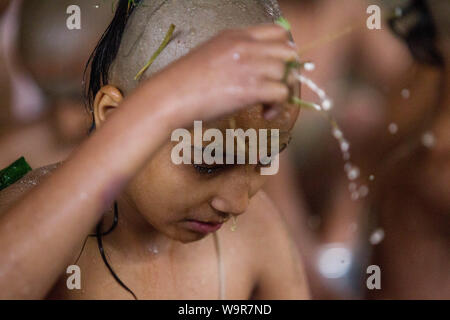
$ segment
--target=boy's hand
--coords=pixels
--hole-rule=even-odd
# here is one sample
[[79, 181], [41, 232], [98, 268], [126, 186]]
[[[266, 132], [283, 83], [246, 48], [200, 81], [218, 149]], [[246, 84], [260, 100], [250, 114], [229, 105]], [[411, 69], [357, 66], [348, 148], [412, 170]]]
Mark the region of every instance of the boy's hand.
[[226, 30], [192, 51], [187, 55], [176, 62], [167, 70], [166, 75], [171, 77], [171, 82], [176, 93], [176, 97], [183, 100], [184, 108], [183, 112], [189, 112], [189, 117], [199, 117], [206, 120], [234, 112], [243, 107], [250, 106], [260, 103], [271, 105], [283, 103], [288, 99], [289, 87], [282, 81], [285, 74], [287, 61], [298, 60], [294, 43], [290, 42], [288, 32], [279, 26], [275, 25], [262, 25], [244, 29]]

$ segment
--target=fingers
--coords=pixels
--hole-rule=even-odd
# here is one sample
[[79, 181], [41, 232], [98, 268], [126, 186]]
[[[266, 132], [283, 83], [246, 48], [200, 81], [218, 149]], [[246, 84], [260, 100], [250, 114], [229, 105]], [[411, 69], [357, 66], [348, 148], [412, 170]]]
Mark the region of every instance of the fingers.
[[254, 41], [253, 42], [255, 49], [266, 54], [288, 60], [299, 59], [296, 46], [290, 39], [289, 33], [280, 26], [272, 24], [265, 24], [247, 28], [246, 31]]
[[284, 76], [286, 68], [286, 63], [282, 60], [270, 57], [263, 57], [261, 58], [257, 58], [250, 62], [251, 68], [257, 72], [259, 76], [265, 80], [281, 81]]
[[298, 60], [300, 59], [295, 44], [289, 40], [289, 35], [286, 30], [285, 30], [279, 26], [271, 24], [265, 24], [251, 27], [244, 29], [229, 30], [223, 33], [229, 41], [233, 42], [235, 44], [230, 46], [230, 50], [235, 51], [241, 55], [256, 56], [264, 56], [276, 58], [286, 61]]
[[270, 104], [277, 104], [284, 103], [288, 99], [289, 95], [289, 89], [286, 84], [280, 82], [274, 81], [264, 81], [258, 89], [258, 95], [263, 103]]
[[231, 30], [222, 34], [222, 40], [229, 43], [225, 54], [227, 58], [232, 57], [234, 61], [230, 66], [236, 78], [245, 88], [240, 101], [244, 105], [251, 105], [255, 103], [262, 103], [264, 106], [264, 116], [268, 120], [277, 116], [281, 108], [292, 94], [295, 83], [291, 77], [285, 80], [286, 72], [286, 63], [290, 61], [298, 61], [300, 60], [295, 47], [289, 40], [289, 33], [282, 28], [276, 25], [261, 25], [248, 28]]
[[294, 60], [299, 62], [300, 58], [296, 50], [290, 45], [286, 42], [274, 41], [258, 41], [250, 44], [252, 51], [256, 54], [258, 53], [267, 57], [270, 57], [280, 59], [285, 62]]
[[248, 34], [255, 40], [281, 40], [290, 41], [289, 34], [286, 30], [279, 26], [274, 24], [264, 24], [250, 27], [246, 29]]

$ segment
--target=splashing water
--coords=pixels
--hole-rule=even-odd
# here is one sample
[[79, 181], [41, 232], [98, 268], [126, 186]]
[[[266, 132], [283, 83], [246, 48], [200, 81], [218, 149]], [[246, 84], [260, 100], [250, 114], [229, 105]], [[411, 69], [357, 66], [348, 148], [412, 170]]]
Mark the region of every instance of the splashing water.
[[321, 275], [329, 279], [337, 279], [345, 276], [349, 272], [353, 262], [353, 258], [351, 250], [343, 244], [339, 243], [333, 243], [322, 246], [319, 250], [317, 258], [318, 269]]
[[398, 125], [395, 123], [391, 123], [390, 125], [389, 123], [388, 130], [392, 135], [395, 135], [398, 131]]
[[237, 227], [237, 218], [238, 217], [234, 216], [232, 218], [232, 223], [231, 228], [230, 228], [232, 232], [236, 231]]
[[149, 246], [148, 249], [149, 252], [156, 255], [157, 254], [159, 253], [159, 250], [157, 245], [153, 244]]
[[[339, 144], [343, 159], [345, 161], [344, 168], [347, 177], [350, 182], [349, 189], [352, 199], [356, 201], [361, 198], [366, 197], [369, 193], [369, 188], [365, 185], [358, 186], [355, 181], [360, 177], [360, 170], [358, 167], [351, 163], [350, 147], [350, 143], [345, 137], [343, 132], [334, 117], [329, 114], [329, 112], [333, 106], [333, 101], [327, 95], [323, 89], [321, 88], [309, 78], [301, 74], [297, 71], [293, 69], [293, 74], [296, 80], [305, 85], [318, 96], [320, 100], [320, 104], [310, 102], [306, 102], [298, 98], [294, 97], [293, 102], [298, 105], [310, 108], [325, 115], [332, 127], [332, 134]], [[311, 62], [307, 62], [302, 64], [303, 69], [307, 71], [311, 71], [315, 69], [315, 65]]]
[[435, 138], [432, 132], [427, 132], [423, 134], [421, 138], [421, 141], [424, 146], [431, 149], [432, 148], [433, 148], [436, 142], [435, 143]]
[[401, 92], [401, 94], [404, 99], [409, 99], [410, 97], [410, 90], [405, 88], [405, 90], [404, 88]]
[[382, 242], [384, 238], [385, 234], [383, 229], [379, 228], [378, 228], [371, 234], [369, 240], [372, 245], [376, 245]]

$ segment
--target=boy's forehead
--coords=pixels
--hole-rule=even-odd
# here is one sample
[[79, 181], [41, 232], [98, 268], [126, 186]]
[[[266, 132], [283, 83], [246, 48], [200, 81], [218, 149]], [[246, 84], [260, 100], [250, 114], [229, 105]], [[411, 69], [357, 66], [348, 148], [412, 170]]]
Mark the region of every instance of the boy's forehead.
[[[295, 124], [299, 114], [299, 109], [297, 106], [285, 105], [274, 119], [270, 120], [266, 120], [263, 115], [263, 108], [260, 104], [259, 105], [242, 110], [227, 117], [216, 120], [203, 123], [202, 126], [203, 131], [210, 129], [218, 129], [225, 134], [227, 129], [242, 129], [245, 131], [248, 129], [254, 129], [257, 131], [261, 129], [271, 130], [272, 129], [279, 129], [281, 141], [285, 138], [289, 139], [292, 130]], [[194, 131], [192, 127], [190, 131]]]
[[265, 23], [271, 23], [281, 15], [278, 4], [275, 0], [144, 0], [139, 3], [131, 16], [123, 35], [119, 52], [111, 68], [109, 83], [116, 86], [126, 94], [138, 86], [138, 81], [134, 80], [136, 75], [148, 61], [161, 44], [170, 25], [174, 24], [176, 28], [171, 41], [150, 67], [144, 74], [141, 80], [149, 77], [175, 60], [185, 55], [192, 49], [225, 29], [245, 27]]

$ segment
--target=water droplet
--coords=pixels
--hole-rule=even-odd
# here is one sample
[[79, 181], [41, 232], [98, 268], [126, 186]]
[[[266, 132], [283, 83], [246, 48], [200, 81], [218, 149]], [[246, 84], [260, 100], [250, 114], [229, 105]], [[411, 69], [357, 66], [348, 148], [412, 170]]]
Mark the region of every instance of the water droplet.
[[332, 107], [332, 101], [328, 99], [327, 99], [323, 101], [322, 106], [325, 111], [327, 111], [331, 109]]
[[352, 192], [356, 191], [357, 187], [356, 183], [353, 182], [349, 184], [349, 191]]
[[337, 128], [336, 128], [334, 129], [333, 130], [333, 136], [337, 139], [339, 140], [343, 138], [343, 134], [341, 130]]
[[310, 81], [309, 84], [310, 89], [315, 92], [317, 93], [318, 89], [319, 89], [318, 87], [314, 82]]
[[153, 254], [158, 254], [159, 252], [159, 251], [158, 247], [154, 244], [153, 244], [148, 247], [148, 251]]
[[374, 175], [370, 175], [369, 178], [370, 181], [374, 181], [375, 177]]
[[341, 151], [344, 152], [348, 152], [349, 150], [350, 145], [349, 144], [347, 141], [342, 141], [340, 145]]
[[350, 269], [352, 261], [352, 256], [351, 252], [347, 247], [333, 245], [329, 245], [319, 251], [318, 262], [318, 268], [320, 272], [324, 277], [333, 279], [335, 278], [339, 278], [345, 275]]
[[369, 240], [372, 245], [376, 245], [382, 242], [384, 238], [385, 234], [383, 229], [379, 228], [378, 228], [371, 234]]
[[369, 193], [369, 189], [366, 185], [362, 185], [362, 187], [361, 185], [358, 191], [360, 195], [362, 198], [366, 197]]
[[405, 90], [404, 88], [401, 92], [401, 94], [404, 99], [408, 99], [410, 96], [410, 90], [409, 90], [405, 88]]
[[233, 60], [237, 61], [240, 60], [240, 54], [238, 53], [234, 53], [233, 56]]
[[358, 200], [360, 195], [359, 194], [356, 190], [355, 192], [352, 192], [351, 197], [352, 200], [354, 201]]
[[389, 124], [389, 125], [388, 129], [391, 134], [396, 134], [398, 131], [398, 125], [394, 123], [393, 123]]
[[315, 64], [311, 62], [306, 62], [308, 63], [304, 63], [304, 66], [303, 64], [305, 70], [307, 71], [311, 71], [315, 70]]
[[435, 138], [432, 132], [427, 132], [423, 134], [421, 140], [423, 145], [428, 148], [433, 148], [435, 145]]
[[359, 168], [355, 167], [351, 167], [353, 168], [348, 172], [348, 179], [353, 181], [354, 180], [358, 178], [360, 174], [360, 172]]
[[326, 98], [326, 96], [325, 91], [319, 88], [317, 91], [317, 94], [321, 100], [325, 100]]
[[236, 216], [232, 216], [232, 224], [230, 229], [232, 232], [236, 231], [237, 227], [237, 218]]

